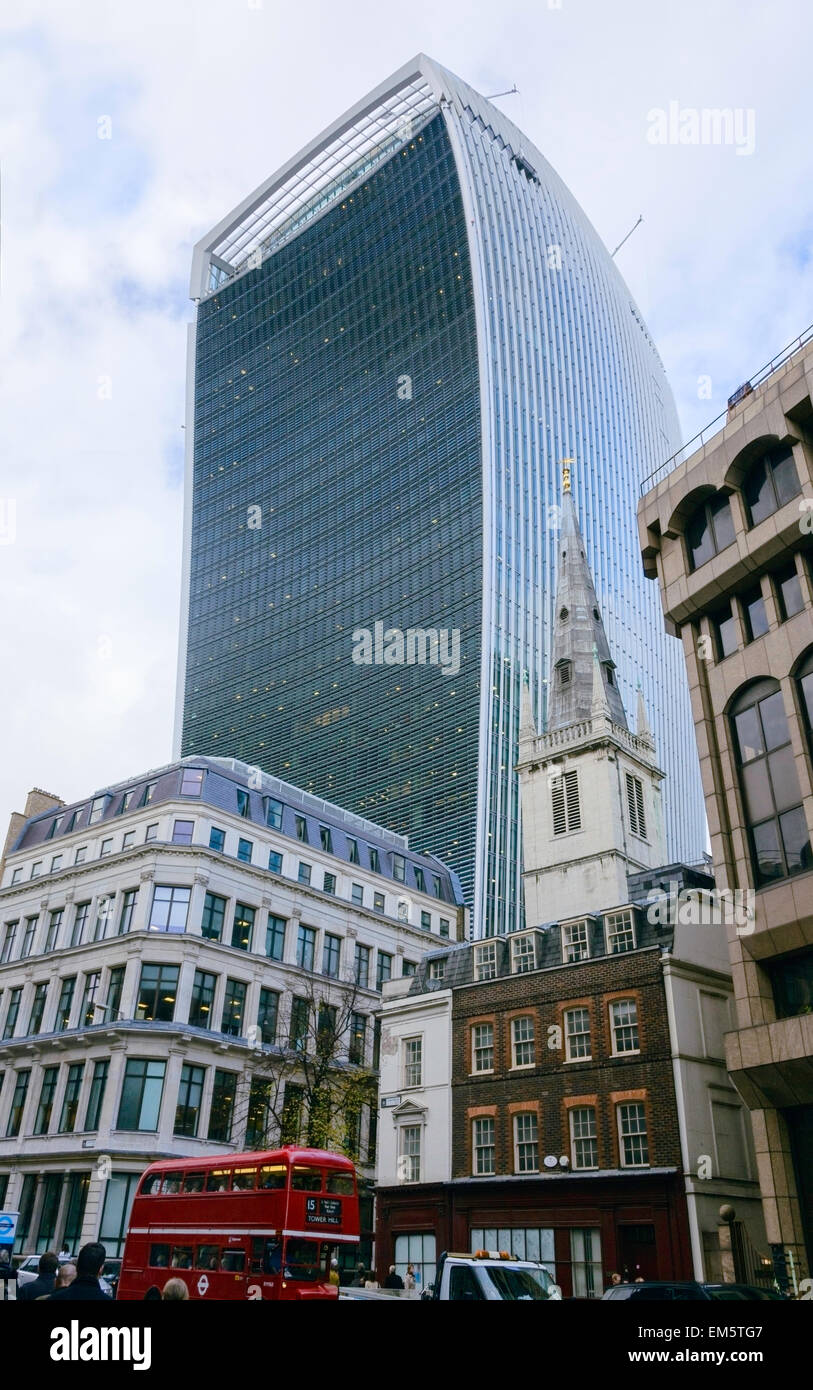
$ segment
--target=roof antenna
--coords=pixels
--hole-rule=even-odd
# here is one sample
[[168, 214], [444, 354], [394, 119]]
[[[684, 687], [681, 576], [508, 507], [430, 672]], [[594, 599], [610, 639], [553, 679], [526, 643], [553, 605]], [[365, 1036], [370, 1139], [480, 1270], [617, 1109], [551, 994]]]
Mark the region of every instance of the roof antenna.
[[513, 94], [519, 94], [519, 90], [515, 84], [510, 90], [490, 95], [485, 98], [487, 100], [493, 100], [498, 97], [501, 97]]
[[612, 259], [629, 238], [643, 220], [643, 216], [641, 213], [637, 221], [611, 254]]

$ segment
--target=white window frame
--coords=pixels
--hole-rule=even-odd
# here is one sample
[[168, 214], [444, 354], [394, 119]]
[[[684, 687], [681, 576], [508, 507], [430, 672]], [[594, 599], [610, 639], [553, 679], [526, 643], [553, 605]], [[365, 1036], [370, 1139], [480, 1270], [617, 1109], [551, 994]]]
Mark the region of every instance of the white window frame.
[[402, 1039], [402, 1063], [403, 1085], [404, 1089], [420, 1089], [423, 1084], [423, 1035], [412, 1035]]
[[445, 958], [438, 960], [434, 960], [429, 962], [429, 979], [435, 981], [443, 981], [445, 977]]
[[[640, 1053], [640, 1027], [637, 1000], [632, 996], [611, 1001], [609, 1005], [609, 1016], [611, 1043], [611, 1055], [615, 1057], [636, 1055]], [[637, 1046], [632, 1048], [617, 1047], [617, 1032], [634, 1027]], [[634, 1021], [616, 1022], [615, 1011], [623, 1006], [631, 1005], [634, 1011]]]
[[491, 940], [475, 946], [474, 957], [474, 968], [475, 980], [479, 982], [488, 981], [497, 978], [497, 940]]
[[[584, 1005], [577, 1005], [564, 1011], [563, 1020], [563, 1030], [565, 1042], [565, 1062], [579, 1062], [592, 1060], [592, 1042], [591, 1029], [592, 1021], [588, 1007]], [[582, 1038], [586, 1035], [584, 1029], [571, 1031], [568, 1026], [568, 1020], [577, 1014], [583, 1014], [587, 1016], [587, 1025], [586, 1034], [588, 1041], [588, 1051], [583, 1054], [574, 1053], [571, 1048], [571, 1042], [576, 1038]]]
[[[539, 1124], [537, 1112], [532, 1110], [515, 1113], [513, 1117], [514, 1163], [514, 1170], [515, 1174], [526, 1173], [539, 1173]], [[520, 1165], [520, 1146], [536, 1146], [536, 1167], [524, 1167]], [[534, 1138], [520, 1138], [520, 1124], [528, 1120], [533, 1120]]]
[[[649, 1151], [649, 1137], [647, 1123], [646, 1107], [643, 1101], [619, 1102], [616, 1107], [616, 1114], [619, 1148], [619, 1154], [620, 1166], [624, 1168], [642, 1168], [650, 1166]], [[630, 1138], [634, 1139], [643, 1137], [646, 1147], [646, 1162], [627, 1162], [625, 1155], [625, 1139]], [[623, 1111], [628, 1111], [634, 1108], [643, 1115], [643, 1129], [638, 1129], [625, 1135]]]
[[[590, 958], [589, 925], [589, 920], [585, 918], [575, 922], [563, 924], [561, 941], [562, 947], [562, 959], [565, 964], [577, 963]], [[573, 935], [578, 932], [583, 934], [583, 939], [574, 940]], [[578, 953], [571, 954], [574, 950]]]
[[398, 1160], [398, 1176], [400, 1182], [406, 1184], [417, 1183], [421, 1182], [422, 1154], [423, 1144], [422, 1125], [413, 1123], [399, 1125]]
[[[536, 969], [536, 938], [533, 932], [517, 934], [511, 938], [511, 968], [513, 974], [529, 973]], [[530, 946], [530, 952], [526, 948]]]
[[[472, 1122], [472, 1175], [477, 1176], [493, 1176], [496, 1172], [496, 1131], [495, 1116], [476, 1116]], [[478, 1139], [478, 1129], [481, 1125], [489, 1127], [490, 1137], [487, 1142], [483, 1142], [482, 1136]], [[482, 1166], [481, 1155], [490, 1151], [490, 1165]]]
[[[581, 1105], [569, 1107], [568, 1122], [570, 1139], [571, 1165], [573, 1171], [595, 1171], [599, 1168], [597, 1122], [596, 1109], [595, 1105]], [[595, 1162], [588, 1164], [577, 1163], [577, 1142], [592, 1142], [595, 1146]], [[588, 1113], [592, 1116], [592, 1132], [588, 1134], [576, 1134], [574, 1122], [576, 1116]]]
[[[511, 1042], [512, 1070], [533, 1068], [536, 1064], [536, 1040], [535, 1021], [532, 1014], [524, 1014], [511, 1020]], [[530, 1045], [531, 1051], [531, 1061], [517, 1061], [520, 1048], [526, 1048]], [[530, 1025], [530, 1036], [517, 1036], [521, 1025]]]
[[[472, 1024], [471, 1031], [471, 1063], [473, 1075], [481, 1075], [493, 1073], [494, 1069], [494, 1039], [495, 1027], [493, 1022], [489, 1021]], [[478, 1043], [476, 1039], [478, 1029], [489, 1028], [492, 1036], [489, 1044]], [[477, 1066], [478, 1058], [478, 1052], [491, 1052], [491, 1065], [487, 1067], [481, 1067]]]
[[[623, 954], [630, 950], [636, 949], [637, 943], [635, 916], [631, 908], [628, 908], [605, 914], [604, 918], [605, 942], [608, 955]], [[631, 945], [624, 944], [621, 950], [614, 949], [615, 942], [623, 938], [624, 942], [631, 937]]]

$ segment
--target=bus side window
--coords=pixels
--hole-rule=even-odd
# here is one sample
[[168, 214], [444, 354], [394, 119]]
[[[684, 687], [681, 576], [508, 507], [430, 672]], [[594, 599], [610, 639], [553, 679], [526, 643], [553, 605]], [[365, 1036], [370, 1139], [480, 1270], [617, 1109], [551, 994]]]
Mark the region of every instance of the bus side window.
[[192, 1247], [174, 1247], [172, 1251], [171, 1266], [174, 1269], [188, 1269], [192, 1268], [193, 1251]]
[[154, 1195], [159, 1192], [164, 1175], [159, 1173], [155, 1173], [148, 1176], [144, 1181], [141, 1190], [141, 1195]]
[[284, 1165], [271, 1165], [260, 1168], [259, 1178], [259, 1187], [263, 1189], [284, 1189], [286, 1185], [286, 1169]]
[[235, 1249], [233, 1250], [223, 1250], [221, 1257], [221, 1270], [227, 1272], [242, 1272], [245, 1267], [245, 1251], [241, 1249]]
[[252, 1237], [250, 1268], [252, 1273], [259, 1274], [279, 1274], [281, 1267], [282, 1241], [275, 1239], [268, 1239], [261, 1237]]
[[182, 1179], [182, 1175], [178, 1173], [166, 1174], [162, 1190], [163, 1194], [176, 1194], [181, 1191]]
[[232, 1190], [254, 1190], [256, 1184], [257, 1168], [237, 1168], [233, 1170]]
[[212, 1271], [216, 1270], [218, 1266], [218, 1260], [220, 1251], [217, 1245], [208, 1244], [200, 1245], [197, 1250], [196, 1268], [201, 1270]]
[[168, 1244], [155, 1244], [150, 1247], [149, 1258], [149, 1265], [157, 1267], [165, 1268], [169, 1267], [170, 1248]]
[[203, 1191], [204, 1187], [205, 1174], [202, 1172], [192, 1172], [185, 1175], [183, 1186], [183, 1192], [199, 1192]]
[[332, 1194], [353, 1196], [355, 1191], [354, 1181], [352, 1173], [345, 1171], [332, 1171], [327, 1173], [325, 1187], [327, 1192]]
[[293, 1170], [291, 1184], [292, 1190], [301, 1191], [322, 1191], [322, 1181], [321, 1170], [301, 1167], [295, 1167]]
[[206, 1183], [206, 1191], [213, 1192], [227, 1191], [229, 1187], [229, 1180], [230, 1174], [228, 1170], [212, 1170], [207, 1174]]

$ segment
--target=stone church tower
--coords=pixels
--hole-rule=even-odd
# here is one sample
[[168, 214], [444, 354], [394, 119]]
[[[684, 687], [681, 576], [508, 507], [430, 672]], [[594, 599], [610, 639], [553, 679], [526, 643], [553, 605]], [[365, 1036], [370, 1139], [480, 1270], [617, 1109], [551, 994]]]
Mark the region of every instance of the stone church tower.
[[627, 902], [627, 874], [664, 865], [665, 849], [660, 784], [664, 776], [656, 763], [654, 742], [639, 689], [636, 733], [629, 730], [570, 488], [569, 470], [565, 468], [558, 563], [555, 623], [547, 729], [539, 734], [535, 728], [529, 691], [523, 688], [518, 758], [524, 855], [525, 924], [530, 927]]

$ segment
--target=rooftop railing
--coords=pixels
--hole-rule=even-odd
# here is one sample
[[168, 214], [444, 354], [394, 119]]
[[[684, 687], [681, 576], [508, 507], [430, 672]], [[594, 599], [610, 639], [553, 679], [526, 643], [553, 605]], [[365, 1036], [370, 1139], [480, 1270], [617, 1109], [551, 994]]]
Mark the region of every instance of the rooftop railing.
[[644, 479], [640, 486], [640, 496], [642, 497], [665, 478], [669, 473], [706, 442], [720, 427], [722, 421], [727, 420], [730, 412], [742, 400], [747, 398], [761, 385], [801, 347], [813, 337], [812, 324], [754, 375], [730, 397], [726, 408], [686, 444]]

